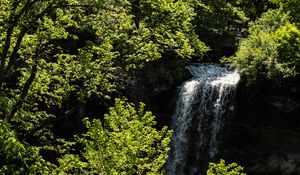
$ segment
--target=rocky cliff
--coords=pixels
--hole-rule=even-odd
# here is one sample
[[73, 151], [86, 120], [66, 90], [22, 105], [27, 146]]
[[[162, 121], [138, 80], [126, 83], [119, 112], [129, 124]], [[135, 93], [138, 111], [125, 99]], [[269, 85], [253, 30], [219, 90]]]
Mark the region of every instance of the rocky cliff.
[[279, 85], [273, 82], [264, 81], [251, 87], [247, 86], [241, 82], [238, 93], [237, 106], [237, 113], [235, 117], [229, 120], [223, 135], [223, 147], [220, 156], [226, 160], [236, 162], [244, 166], [247, 173], [253, 175], [293, 175], [300, 174], [300, 96], [299, 77], [293, 79], [287, 80]]

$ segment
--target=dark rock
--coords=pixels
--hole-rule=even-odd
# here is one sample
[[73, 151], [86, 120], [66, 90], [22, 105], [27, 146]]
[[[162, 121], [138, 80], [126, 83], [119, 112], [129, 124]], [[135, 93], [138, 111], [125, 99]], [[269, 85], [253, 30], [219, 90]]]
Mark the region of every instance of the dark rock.
[[299, 78], [294, 79], [286, 80], [279, 85], [273, 82], [265, 81], [252, 86], [247, 86], [242, 83], [240, 84], [237, 97], [237, 115], [227, 123], [226, 129], [223, 134], [222, 147], [219, 157], [224, 159], [228, 162], [236, 162], [245, 167], [246, 173], [253, 175], [296, 175], [300, 174], [300, 96]]
[[170, 56], [166, 56], [164, 59], [147, 63], [142, 69], [136, 70], [133, 72], [129, 83], [125, 90], [125, 94], [128, 99], [132, 102], [136, 104], [142, 102], [146, 104], [149, 109], [148, 110], [152, 111], [157, 118], [159, 126], [165, 125], [169, 125], [174, 108], [175, 104], [175, 97], [177, 93], [177, 87], [184, 81], [190, 78], [190, 74], [185, 68], [186, 63], [184, 59]]
[[225, 134], [224, 141], [222, 151], [220, 154], [227, 162], [236, 162], [241, 165], [245, 167], [245, 171], [249, 174], [254, 175], [258, 175], [262, 174], [267, 175], [287, 175], [300, 174], [300, 133], [295, 131], [278, 129], [277, 128], [257, 127], [249, 125], [242, 123], [232, 122], [228, 124]]

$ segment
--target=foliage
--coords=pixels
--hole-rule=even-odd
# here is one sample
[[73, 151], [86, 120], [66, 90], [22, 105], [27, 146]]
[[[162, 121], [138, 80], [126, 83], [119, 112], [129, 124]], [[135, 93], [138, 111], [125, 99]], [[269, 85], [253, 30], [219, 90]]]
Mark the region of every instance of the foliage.
[[253, 11], [257, 12], [257, 8], [254, 6], [253, 8], [252, 1], [244, 0], [237, 0], [239, 1], [231, 0], [202, 0], [200, 1], [190, 1], [193, 5], [196, 10], [196, 16], [193, 22], [196, 27], [196, 32], [201, 40], [211, 48], [210, 52], [205, 56], [210, 60], [216, 60], [223, 55], [222, 50], [220, 43], [222, 43], [223, 39], [227, 37], [231, 37], [235, 40], [237, 40], [245, 33], [247, 24], [252, 16], [252, 12], [248, 11]]
[[154, 117], [150, 112], [146, 112], [144, 108], [144, 104], [140, 104], [139, 108], [136, 111], [134, 105], [120, 99], [116, 99], [115, 106], [110, 108], [109, 113], [105, 115], [103, 123], [98, 119], [95, 119], [90, 122], [86, 117], [84, 122], [88, 130], [82, 137], [77, 137], [77, 140], [83, 145], [84, 149], [81, 155], [85, 158], [80, 159], [80, 157], [75, 155], [67, 155], [62, 159], [60, 161], [61, 166], [60, 171], [63, 170], [69, 172], [80, 172], [86, 174], [162, 174], [162, 167], [166, 160], [167, 159], [168, 145], [170, 141], [171, 133], [165, 126], [161, 131], [157, 131], [154, 127], [155, 124]]
[[282, 6], [287, 13], [288, 11], [291, 15], [292, 13], [291, 18], [292, 22], [297, 23], [297, 25], [299, 25], [300, 19], [299, 11], [300, 9], [300, 2], [297, 0], [268, 0], [275, 4]]
[[233, 163], [226, 165], [224, 159], [223, 161], [221, 158], [220, 163], [210, 163], [207, 171], [207, 175], [247, 175], [244, 173], [242, 173], [243, 169], [244, 168], [240, 166], [235, 163]]
[[[194, 27], [192, 21], [195, 16], [194, 8], [188, 3], [184, 1], [164, 0], [137, 0], [133, 4], [136, 10], [134, 11], [135, 21], [139, 29], [138, 31], [142, 36], [142, 38], [137, 40], [137, 41], [141, 40], [143, 43], [140, 44], [147, 46], [152, 43], [148, 43], [147, 41], [151, 40], [155, 47], [153, 51], [157, 51], [159, 55], [163, 50], [170, 51], [174, 50], [178, 55], [182, 57], [191, 57], [194, 52], [200, 56], [204, 54], [208, 49], [198, 38], [194, 31]], [[144, 49], [140, 50], [144, 52]], [[146, 39], [146, 43], [144, 43]]]
[[[1, 34], [0, 47], [1, 54], [0, 75], [0, 86], [2, 90], [9, 89], [9, 93], [2, 95], [16, 102], [12, 110], [5, 118], [10, 120], [21, 110], [23, 101], [30, 105], [39, 104], [49, 109], [53, 107], [63, 108], [62, 104], [69, 99], [71, 94], [75, 94], [75, 98], [84, 103], [90, 98], [95, 95], [101, 99], [107, 99], [123, 87], [126, 79], [126, 72], [130, 69], [143, 66], [145, 62], [160, 59], [165, 52], [170, 52], [183, 58], [189, 58], [195, 54], [202, 55], [208, 48], [196, 37], [191, 21], [194, 16], [193, 8], [182, 1], [167, 0], [162, 3], [158, 1], [140, 1], [131, 3], [127, 1], [120, 2], [116, 1], [88, 1], [54, 0], [45, 2], [35, 1], [1, 1], [0, 30]], [[18, 80], [11, 83], [10, 79], [17, 79]], [[137, 11], [131, 10], [135, 7]]]
[[[146, 62], [160, 59], [165, 52], [170, 52], [183, 58], [189, 58], [195, 53], [201, 55], [208, 49], [195, 35], [191, 21], [194, 16], [193, 8], [182, 1], [167, 0], [162, 3], [158, 1], [141, 1], [132, 3], [127, 1], [120, 2], [116, 1], [82, 1], [55, 0], [46, 2], [34, 1], [1, 1], [1, 13], [0, 24], [1, 37], [0, 48], [1, 53], [0, 82], [2, 90], [13, 88], [7, 84], [16, 83], [8, 81], [13, 77], [18, 79], [12, 92], [5, 96], [16, 102], [10, 114], [3, 118], [12, 119], [22, 106], [23, 102], [33, 105], [37, 103], [49, 109], [54, 106], [61, 108], [64, 101], [68, 100], [71, 94], [76, 94], [76, 98], [82, 103], [94, 95], [102, 99], [108, 99], [111, 95], [124, 86], [126, 78], [126, 71], [133, 68], [140, 67]], [[137, 8], [138, 12], [131, 10], [133, 6]]]
[[[170, 132], [165, 127], [160, 131], [154, 129], [155, 124], [154, 117], [150, 112], [145, 112], [143, 103], [136, 112], [134, 106], [126, 101], [116, 100], [116, 104], [104, 118], [102, 122], [98, 119], [84, 121], [88, 132], [76, 139], [83, 148], [81, 154], [73, 153], [74, 142], [60, 138], [54, 129], [58, 123], [63, 128], [63, 119], [74, 123], [81, 119], [81, 106], [94, 103], [98, 106], [111, 106], [105, 102], [122, 95], [122, 90], [130, 80], [128, 74], [150, 62], [168, 58], [187, 60], [194, 57], [201, 58], [209, 49], [199, 38], [214, 44], [216, 36], [220, 36], [233, 25], [243, 25], [249, 18], [259, 6], [247, 0], [234, 1], [230, 0], [187, 0], [97, 0], [0, 0], [0, 168], [0, 174], [73, 174], [88, 173], [121, 174], [163, 174], [162, 167], [167, 157]], [[241, 73], [251, 81], [261, 78], [278, 79], [296, 76], [299, 72], [299, 35], [299, 2], [295, 0], [272, 0], [282, 8], [268, 11], [250, 27], [248, 37], [242, 41], [234, 61]], [[266, 10], [269, 4], [263, 0], [261, 12]], [[248, 4], [251, 9], [245, 6], [240, 4]], [[80, 134], [75, 128], [73, 133]], [[172, 71], [168, 76], [175, 76]]]
[[261, 16], [264, 12], [268, 11], [268, 9], [275, 8], [276, 6], [269, 0], [261, 0], [257, 1], [249, 0], [237, 0], [235, 5], [242, 9], [245, 14], [251, 21], [255, 20]]
[[[213, 32], [217, 34], [222, 35], [222, 31], [223, 32], [229, 28], [234, 25], [239, 25], [244, 22], [248, 20], [248, 18], [243, 10], [239, 7], [238, 8], [238, 4], [236, 1], [226, 0], [202, 0], [202, 4], [198, 5], [197, 18], [196, 24], [197, 24], [199, 32], [203, 31], [208, 31]], [[203, 37], [201, 32], [199, 37]]]
[[35, 146], [31, 146], [27, 144], [22, 143], [16, 136], [15, 132], [11, 130], [11, 126], [4, 121], [0, 120], [0, 161], [1, 165], [0, 170], [0, 174], [21, 174], [19, 175], [26, 174], [47, 174], [56, 166], [46, 161], [41, 157], [39, 152], [40, 148]]
[[[99, 119], [95, 119], [90, 122], [87, 117], [84, 122], [88, 131], [80, 137], [76, 137], [77, 142], [83, 146], [82, 154], [65, 154], [62, 158], [58, 159], [59, 166], [44, 160], [40, 154], [41, 147], [33, 146], [18, 140], [16, 133], [12, 130], [10, 125], [6, 121], [1, 121], [0, 126], [0, 145], [1, 147], [0, 152], [1, 164], [3, 165], [0, 169], [0, 173], [9, 174], [64, 174], [68, 173], [75, 174], [150, 174], [163, 174], [162, 168], [167, 158], [168, 147], [171, 135], [171, 131], [164, 127], [159, 131], [154, 128], [155, 124], [154, 117], [151, 112], [145, 110], [145, 106], [142, 102], [136, 111], [134, 105], [117, 98], [115, 106], [110, 108], [109, 114], [105, 114], [103, 124]], [[65, 149], [62, 147], [56, 149]]]
[[299, 53], [300, 49], [300, 33], [299, 29], [296, 25], [289, 22], [290, 16], [284, 12], [282, 8], [274, 10], [270, 10], [266, 13], [254, 23], [253, 23], [249, 29], [249, 36], [241, 42], [238, 51], [233, 59], [236, 66], [240, 72], [248, 81], [249, 84], [259, 80], [268, 79], [278, 82], [285, 78], [294, 77], [299, 74], [300, 57]]
[[228, 29], [229, 26], [236, 23], [237, 21], [241, 22], [247, 20], [247, 18], [242, 10], [235, 6], [235, 4], [230, 0], [223, 1], [217, 0], [204, 0], [202, 1], [192, 1], [195, 7], [197, 14], [197, 15], [194, 22], [197, 27], [196, 30], [200, 38], [205, 38], [203, 39], [207, 42], [212, 42], [209, 40], [210, 39], [205, 37], [204, 32], [208, 32], [208, 34], [213, 35], [213, 34], [222, 35], [222, 31], [223, 32]]
[[[1, 152], [1, 156], [6, 157], [5, 162], [0, 161], [0, 166], [9, 167], [5, 170], [9, 175], [15, 167], [20, 167], [20, 174], [30, 173], [34, 165], [39, 163], [53, 168], [56, 159], [65, 155], [73, 143], [60, 138], [54, 131], [55, 124], [64, 125], [60, 122], [67, 119], [72, 122], [80, 119], [80, 106], [91, 103], [97, 100], [97, 105], [110, 105], [105, 103], [113, 97], [122, 96], [121, 91], [127, 83], [127, 73], [135, 69], [141, 68], [148, 62], [155, 61], [163, 58], [166, 53], [186, 60], [194, 56], [202, 56], [208, 49], [198, 38], [194, 31], [193, 20], [195, 16], [194, 8], [185, 1], [165, 0], [141, 0], [137, 1], [101, 0], [97, 1], [87, 0], [0, 0], [0, 119], [4, 124], [0, 126], [10, 128], [0, 133], [0, 137], [13, 140], [16, 145], [11, 142], [1, 142], [1, 146], [5, 145], [14, 150]], [[135, 160], [142, 162], [138, 170], [145, 171], [149, 169], [158, 172], [165, 158], [163, 156], [155, 158], [156, 154], [153, 150], [155, 146], [160, 146], [165, 150], [166, 139], [162, 145], [154, 145], [151, 149], [147, 147], [145, 151], [149, 151], [149, 155], [146, 154], [143, 160]], [[149, 139], [150, 144], [159, 144], [160, 134], [168, 135], [166, 130], [160, 131], [151, 130], [143, 125], [133, 122], [132, 130], [142, 126], [152, 132], [147, 137], [153, 136], [153, 140]], [[77, 159], [76, 155], [70, 155], [65, 162], [70, 162]], [[145, 116], [152, 120], [152, 115], [146, 112]], [[73, 163], [81, 165], [81, 160]], [[72, 165], [62, 164], [67, 168]], [[95, 120], [92, 125], [98, 126]], [[154, 161], [147, 163], [146, 159]], [[152, 127], [153, 120], [149, 123]], [[131, 141], [140, 137], [136, 136]], [[17, 157], [21, 151], [21, 157]], [[26, 157], [32, 154], [32, 158]], [[80, 132], [74, 129], [75, 133]], [[88, 164], [92, 170], [92, 165]], [[143, 122], [147, 121], [143, 118]]]

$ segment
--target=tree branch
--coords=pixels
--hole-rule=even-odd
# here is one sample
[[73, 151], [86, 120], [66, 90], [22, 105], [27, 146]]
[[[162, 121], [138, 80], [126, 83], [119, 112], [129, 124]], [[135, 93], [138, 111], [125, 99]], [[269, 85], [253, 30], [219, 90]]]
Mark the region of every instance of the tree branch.
[[[5, 63], [7, 58], [8, 52], [10, 45], [11, 36], [13, 31], [14, 26], [12, 26], [12, 28], [7, 31], [12, 33], [8, 33], [4, 49], [1, 58], [0, 56], [1, 61], [0, 70], [0, 88], [5, 78], [6, 73], [14, 66], [15, 59], [17, 55], [17, 53], [20, 47], [22, 41], [28, 29], [24, 28], [23, 29], [19, 35], [15, 46], [13, 49], [13, 51], [9, 58], [9, 61], [7, 66], [5, 69]], [[35, 16], [37, 18], [32, 21], [36, 21], [52, 10], [52, 8], [51, 8], [53, 4], [51, 4], [44, 10], [39, 14]], [[26, 13], [25, 10], [24, 13]]]
[[0, 72], [0, 86], [1, 86], [3, 82], [8, 71], [12, 68], [14, 64], [16, 59], [17, 53], [19, 49], [24, 36], [25, 36], [26, 30], [24, 30], [26, 29], [22, 30], [18, 37], [15, 47], [14, 46], [13, 51], [11, 55], [10, 56], [8, 64], [4, 71]]
[[0, 56], [0, 73], [1, 77], [2, 77], [4, 69], [5, 69], [5, 65], [7, 58], [8, 51], [10, 47], [11, 40], [11, 36], [13, 32], [14, 28], [14, 25], [11, 25], [8, 29], [6, 35], [5, 45], [4, 45], [2, 53]]
[[[26, 13], [27, 13], [30, 8], [30, 7], [32, 4], [33, 3], [29, 1], [31, 0], [28, 0], [25, 5], [22, 9], [19, 14], [15, 15], [12, 15], [12, 19], [13, 18], [9, 25], [8, 29], [7, 29], [5, 42], [2, 53], [0, 56], [0, 74], [1, 80], [4, 73], [5, 67], [7, 59], [8, 52], [11, 45], [11, 39], [14, 29], [18, 24], [20, 17]], [[16, 7], [19, 3], [15, 3]], [[0, 85], [1, 87], [1, 83]]]
[[31, 72], [31, 74], [27, 81], [26, 81], [21, 93], [21, 94], [18, 101], [17, 102], [13, 107], [12, 111], [11, 112], [7, 118], [6, 119], [9, 123], [13, 117], [20, 107], [21, 106], [29, 91], [30, 87], [34, 80], [36, 76], [37, 70], [37, 60], [36, 62], [33, 66]]

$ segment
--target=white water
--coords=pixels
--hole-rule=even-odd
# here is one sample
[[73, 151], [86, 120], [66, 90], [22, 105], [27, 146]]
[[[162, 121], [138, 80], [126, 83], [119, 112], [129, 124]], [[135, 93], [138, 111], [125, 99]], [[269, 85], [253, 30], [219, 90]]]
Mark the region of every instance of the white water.
[[169, 175], [192, 175], [201, 173], [209, 160], [215, 157], [218, 153], [218, 143], [219, 133], [222, 127], [223, 121], [233, 113], [234, 107], [234, 99], [236, 87], [239, 80], [239, 75], [235, 72], [229, 71], [225, 68], [218, 65], [199, 64], [197, 65], [192, 65], [187, 67], [193, 77], [191, 80], [184, 82], [180, 89], [178, 96], [176, 107], [176, 111], [172, 123], [172, 127], [174, 131], [172, 138], [172, 148], [167, 165], [167, 170]]

